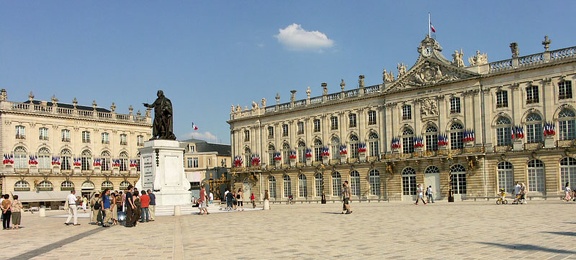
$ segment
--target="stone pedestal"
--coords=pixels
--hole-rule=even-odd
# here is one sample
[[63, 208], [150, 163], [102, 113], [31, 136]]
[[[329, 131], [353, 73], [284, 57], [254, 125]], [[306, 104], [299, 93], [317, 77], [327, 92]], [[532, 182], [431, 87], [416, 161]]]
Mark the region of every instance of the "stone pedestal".
[[36, 165], [30, 165], [29, 168], [29, 173], [32, 174], [38, 174], [39, 170], [38, 172], [38, 166]]
[[153, 140], [144, 143], [144, 148], [139, 149], [141, 156], [141, 170], [140, 179], [135, 186], [140, 190], [145, 190], [150, 189], [155, 191], [157, 206], [176, 205], [189, 205], [191, 202], [190, 184], [185, 175], [183, 161], [184, 148], [181, 148], [178, 141], [170, 140]]

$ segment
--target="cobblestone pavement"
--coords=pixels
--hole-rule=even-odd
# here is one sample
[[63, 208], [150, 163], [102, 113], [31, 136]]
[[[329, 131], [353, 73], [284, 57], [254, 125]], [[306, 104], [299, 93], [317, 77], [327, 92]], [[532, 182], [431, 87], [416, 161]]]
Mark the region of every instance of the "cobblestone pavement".
[[23, 228], [19, 230], [5, 230], [0, 233], [1, 240], [6, 247], [0, 254], [0, 259], [197, 259], [201, 257], [207, 259], [329, 259], [343, 257], [354, 259], [499, 259], [506, 258], [529, 259], [576, 259], [576, 221], [575, 217], [576, 203], [566, 203], [555, 201], [531, 201], [526, 205], [495, 205], [494, 201], [448, 203], [444, 202], [416, 206], [409, 202], [352, 203], [353, 214], [342, 216], [340, 203], [317, 204], [273, 205], [271, 211], [220, 212], [207, 215], [190, 215], [157, 217], [156, 221], [140, 224], [133, 228], [118, 226], [105, 228], [89, 225], [87, 216], [79, 218], [80, 226], [64, 226], [64, 211], [48, 211], [46, 217], [28, 213], [23, 214]]

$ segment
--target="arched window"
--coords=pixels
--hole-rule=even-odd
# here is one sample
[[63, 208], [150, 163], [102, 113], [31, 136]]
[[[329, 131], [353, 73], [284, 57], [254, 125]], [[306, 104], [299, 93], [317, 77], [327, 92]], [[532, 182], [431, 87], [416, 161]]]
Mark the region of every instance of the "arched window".
[[101, 189], [103, 192], [106, 188], [107, 189], [113, 190], [113, 183], [109, 181], [104, 181], [101, 185]]
[[417, 187], [416, 180], [416, 172], [413, 168], [409, 167], [406, 167], [402, 172], [403, 196], [404, 195], [416, 195], [416, 185]]
[[543, 140], [542, 121], [541, 116], [535, 113], [530, 113], [526, 118], [526, 139], [527, 143], [541, 143]]
[[545, 178], [544, 163], [539, 160], [535, 159], [528, 162], [528, 181], [527, 185], [528, 187], [528, 191], [533, 192], [539, 192], [543, 193], [545, 190]]
[[298, 142], [298, 161], [301, 163], [305, 163], [306, 161], [306, 155], [305, 157], [306, 149], [306, 145], [303, 141], [299, 141], [301, 142]]
[[274, 154], [276, 150], [274, 145], [273, 144], [269, 144], [268, 147], [268, 164], [271, 166], [275, 165], [274, 158]]
[[285, 174], [283, 177], [284, 190], [283, 197], [287, 198], [292, 195], [291, 180], [292, 179], [288, 176], [290, 175]]
[[576, 115], [574, 111], [568, 109], [564, 109], [559, 113], [558, 117], [559, 131], [559, 140], [571, 140], [576, 139]]
[[89, 181], [84, 181], [82, 184], [81, 189], [84, 190], [94, 190], [95, 188], [95, 186], [93, 182]]
[[38, 152], [38, 168], [41, 169], [50, 169], [51, 167], [51, 156], [50, 151], [48, 148], [42, 147], [44, 148], [40, 148]]
[[322, 160], [322, 150], [323, 146], [322, 145], [322, 141], [318, 138], [314, 140], [314, 151], [315, 161], [321, 162]]
[[466, 174], [466, 170], [462, 165], [458, 164], [457, 164], [450, 167], [450, 178], [453, 194], [466, 194], [467, 188]]
[[379, 156], [380, 151], [379, 150], [379, 143], [378, 134], [374, 132], [371, 132], [368, 137], [368, 142], [369, 156], [375, 157]]
[[332, 196], [339, 197], [341, 194], [341, 184], [342, 186], [341, 176], [339, 172], [333, 172], [332, 175]]
[[316, 197], [320, 197], [322, 196], [324, 183], [323, 177], [322, 173], [316, 173], [315, 176], [315, 195]]
[[370, 194], [373, 195], [379, 196], [381, 195], [380, 186], [380, 175], [378, 170], [373, 169], [369, 171], [369, 176]]
[[74, 189], [74, 184], [70, 181], [65, 181], [61, 183], [61, 191], [70, 191]]
[[562, 184], [561, 188], [565, 188], [562, 186], [567, 182], [569, 182], [571, 187], [573, 187], [576, 183], [576, 159], [569, 157], [564, 157], [560, 162], [561, 186]]
[[101, 154], [101, 170], [104, 171], [110, 171], [111, 156], [109, 152], [107, 151], [103, 151]]
[[[251, 154], [251, 149], [249, 147], [245, 147], [244, 152], [244, 161], [245, 165], [249, 167], [252, 166], [251, 162], [252, 152]], [[274, 165], [273, 163], [272, 165]]]
[[437, 151], [438, 149], [438, 131], [436, 126], [432, 125], [428, 125], [424, 133], [426, 145], [426, 150], [431, 151]]
[[512, 143], [511, 134], [511, 130], [512, 124], [509, 118], [501, 116], [497, 119], [496, 124], [496, 130], [497, 146], [510, 146]]
[[19, 180], [21, 181], [17, 181], [14, 186], [14, 191], [30, 191], [30, 187], [29, 183], [23, 180]]
[[504, 189], [506, 193], [511, 194], [513, 194], [514, 188], [513, 166], [510, 162], [507, 162], [503, 161], [498, 163], [497, 167], [498, 187], [498, 192], [500, 189]]
[[305, 175], [304, 174], [300, 174], [298, 177], [298, 181], [299, 181], [298, 185], [299, 189], [299, 197], [307, 198], [307, 179]]
[[38, 183], [37, 188], [40, 191], [52, 191], [53, 189], [52, 183], [49, 181], [45, 180]]
[[340, 140], [337, 136], [333, 136], [331, 140], [331, 147], [332, 159], [338, 160], [339, 158], [340, 160], [340, 155], [339, 151], [340, 147]]
[[464, 128], [462, 124], [456, 122], [451, 125], [450, 132], [450, 143], [451, 149], [462, 149], [463, 147], [463, 136]]
[[61, 152], [61, 169], [64, 170], [70, 170], [71, 168], [72, 158], [72, 154], [70, 150], [68, 149], [63, 149]]
[[283, 145], [282, 156], [283, 156], [282, 161], [283, 159], [284, 164], [289, 164], [290, 146], [289, 144], [285, 142]]
[[92, 155], [90, 151], [88, 150], [83, 150], [81, 156], [81, 164], [82, 170], [90, 170], [92, 163]]
[[358, 150], [359, 146], [359, 141], [358, 137], [354, 134], [353, 133], [350, 137], [350, 148], [349, 150], [350, 158], [359, 158], [359, 154]]
[[438, 167], [434, 166], [428, 166], [425, 171], [425, 174], [431, 174], [440, 173], [440, 171]]
[[119, 156], [120, 164], [119, 170], [122, 171], [128, 171], [128, 154], [125, 152], [121, 152]]
[[19, 146], [14, 149], [14, 168], [17, 169], [21, 169], [28, 168], [28, 157], [27, 152], [25, 148], [21, 146]]
[[268, 184], [269, 194], [270, 198], [277, 198], [276, 181], [275, 177], [273, 176], [269, 176], [268, 180]]
[[414, 138], [414, 134], [413, 130], [407, 127], [403, 129], [402, 136], [402, 143], [403, 153], [413, 153], [414, 151], [414, 144], [413, 140]]
[[131, 185], [131, 183], [127, 181], [122, 181], [119, 186], [120, 190], [126, 190], [129, 185]]
[[360, 188], [360, 176], [358, 172], [359, 171], [353, 170], [350, 174], [350, 185], [351, 195], [355, 196], [359, 196], [361, 195]]

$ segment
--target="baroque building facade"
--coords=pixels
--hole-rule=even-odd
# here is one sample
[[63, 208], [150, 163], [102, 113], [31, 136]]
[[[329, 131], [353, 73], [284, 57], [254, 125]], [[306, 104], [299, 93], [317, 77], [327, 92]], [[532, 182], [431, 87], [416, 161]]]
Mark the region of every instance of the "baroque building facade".
[[340, 92], [329, 93], [327, 83], [322, 83], [323, 95], [312, 97], [308, 87], [306, 99], [296, 100], [296, 90], [291, 91], [290, 103], [281, 103], [279, 94], [274, 105], [267, 105], [264, 98], [260, 105], [253, 101], [251, 109], [232, 106], [229, 120], [233, 160], [231, 172], [236, 185], [261, 196], [267, 189], [272, 200], [286, 200], [291, 197], [296, 201], [319, 200], [324, 196], [328, 199], [339, 199], [342, 182], [349, 181], [354, 199], [383, 200], [414, 200], [418, 183], [433, 187], [435, 199], [485, 197], [494, 197], [501, 188], [511, 193], [516, 182], [526, 183], [529, 197], [559, 196], [565, 183], [576, 184], [576, 111], [572, 83], [576, 78], [576, 47], [548, 50], [551, 43], [547, 36], [542, 43], [545, 52], [524, 56], [519, 55], [518, 44], [511, 43], [511, 59], [489, 63], [487, 54], [478, 52], [468, 59], [469, 65], [465, 66], [462, 52], [454, 51], [451, 61], [443, 56], [440, 44], [434, 39], [427, 36], [417, 47], [419, 55], [414, 65], [410, 68], [398, 63], [397, 74], [384, 70], [381, 84], [364, 86], [364, 75], [359, 75], [358, 88], [345, 90], [346, 83], [342, 80]]
[[38, 101], [31, 92], [27, 101], [23, 102], [8, 101], [8, 92], [4, 88], [0, 92], [0, 125], [1, 129], [0, 146], [4, 156], [1, 172], [1, 189], [3, 194], [18, 194], [23, 202], [36, 202], [63, 201], [65, 197], [58, 197], [74, 188], [78, 194], [87, 195], [108, 188], [114, 190], [122, 190], [139, 179], [139, 148], [143, 147], [145, 141], [151, 138], [151, 111], [147, 109], [144, 115], [139, 112], [135, 113], [130, 105], [129, 114], [118, 114], [113, 102], [110, 109], [100, 108], [94, 100], [92, 106], [79, 105], [75, 98], [72, 104], [59, 103], [57, 98], [53, 97], [50, 101]]

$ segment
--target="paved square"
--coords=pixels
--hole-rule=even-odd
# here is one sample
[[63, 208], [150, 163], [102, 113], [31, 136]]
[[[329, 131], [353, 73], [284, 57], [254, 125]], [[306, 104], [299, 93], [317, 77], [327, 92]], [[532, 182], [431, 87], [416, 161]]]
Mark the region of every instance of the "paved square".
[[23, 230], [3, 230], [0, 237], [9, 250], [3, 250], [0, 259], [135, 259], [139, 258], [154, 259], [291, 259], [326, 259], [344, 257], [351, 259], [500, 259], [505, 258], [528, 259], [576, 259], [576, 247], [573, 242], [576, 237], [576, 203], [565, 203], [558, 200], [531, 201], [526, 205], [495, 205], [494, 201], [448, 203], [444, 202], [416, 206], [409, 202], [352, 203], [353, 215], [340, 215], [341, 203], [316, 204], [272, 205], [271, 211], [249, 211], [212, 214], [203, 216], [192, 215], [157, 217], [157, 221], [141, 224], [134, 228], [117, 227], [103, 228], [88, 224], [88, 218], [79, 218], [80, 226], [64, 226], [63, 211], [52, 211], [42, 218], [35, 214], [23, 213]]

